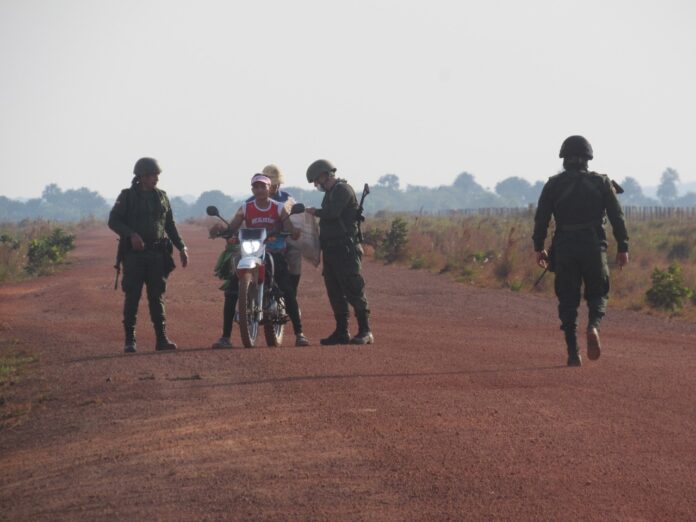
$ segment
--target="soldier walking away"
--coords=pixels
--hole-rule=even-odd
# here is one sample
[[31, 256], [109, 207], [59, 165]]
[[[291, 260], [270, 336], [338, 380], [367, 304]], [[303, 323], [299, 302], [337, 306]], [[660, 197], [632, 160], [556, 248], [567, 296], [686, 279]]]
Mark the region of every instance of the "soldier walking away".
[[117, 266], [122, 262], [124, 273], [122, 281], [122, 288], [125, 294], [123, 317], [125, 336], [124, 352], [129, 353], [136, 352], [135, 328], [137, 312], [143, 286], [146, 285], [150, 316], [156, 333], [156, 350], [174, 350], [177, 346], [167, 338], [164, 299], [168, 275], [175, 266], [172, 256], [173, 244], [179, 250], [181, 263], [184, 268], [188, 263], [188, 251], [177, 230], [169, 200], [165, 192], [156, 188], [161, 170], [156, 160], [152, 158], [141, 158], [136, 162], [131, 187], [122, 190], [110, 213], [108, 226], [120, 236]]
[[[609, 288], [609, 271], [607, 261], [607, 240], [604, 228], [605, 216], [609, 219], [618, 248], [616, 262], [621, 270], [628, 262], [628, 236], [621, 207], [616, 196], [617, 185], [605, 175], [588, 171], [588, 161], [593, 159], [593, 151], [589, 142], [582, 136], [570, 136], [563, 143], [559, 155], [563, 160], [564, 172], [549, 178], [541, 193], [535, 217], [535, 225], [532, 237], [538, 266], [555, 272], [555, 292], [559, 301], [558, 312], [567, 347], [567, 366], [578, 366], [582, 364], [577, 342], [577, 309], [580, 303], [582, 283], [588, 308], [587, 343], [587, 355], [590, 360], [599, 359], [601, 351], [599, 327], [606, 310]], [[552, 214], [556, 224], [551, 246], [548, 252], [544, 248], [548, 225]]]
[[[346, 181], [335, 176], [336, 169], [328, 160], [320, 159], [311, 164], [307, 171], [307, 180], [325, 194], [320, 208], [307, 208], [306, 212], [319, 218], [320, 241], [323, 263], [323, 276], [329, 300], [335, 317], [336, 325], [335, 331], [326, 338], [320, 340], [321, 345], [354, 344], [371, 344], [375, 341], [369, 325], [370, 312], [365, 294], [365, 284], [361, 272], [361, 262], [363, 251], [358, 238], [359, 234], [358, 221], [359, 217], [358, 204], [354, 190]], [[358, 334], [351, 338], [348, 330], [349, 304], [353, 307], [358, 323]]]

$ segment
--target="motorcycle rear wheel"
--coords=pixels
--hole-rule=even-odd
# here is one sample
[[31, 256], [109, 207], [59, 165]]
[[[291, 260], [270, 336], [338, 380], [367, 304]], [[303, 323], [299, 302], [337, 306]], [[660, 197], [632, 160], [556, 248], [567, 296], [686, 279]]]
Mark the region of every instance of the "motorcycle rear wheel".
[[277, 347], [282, 345], [284, 325], [280, 318], [284, 312], [284, 306], [281, 299], [277, 299], [274, 295], [269, 295], [267, 305], [264, 311], [264, 334], [267, 346], [272, 347]]

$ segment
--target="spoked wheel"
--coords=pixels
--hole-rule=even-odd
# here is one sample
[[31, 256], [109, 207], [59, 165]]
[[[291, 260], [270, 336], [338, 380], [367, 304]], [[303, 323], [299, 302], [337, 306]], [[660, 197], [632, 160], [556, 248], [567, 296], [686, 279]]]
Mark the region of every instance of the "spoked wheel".
[[267, 346], [272, 347], [277, 347], [282, 344], [284, 325], [285, 309], [283, 297], [278, 297], [270, 293], [268, 297], [267, 305], [264, 310], [264, 333]]
[[256, 342], [259, 324], [257, 318], [257, 312], [259, 308], [257, 286], [256, 279], [252, 273], [248, 272], [243, 274], [239, 281], [239, 298], [238, 303], [239, 319], [241, 339], [244, 346], [248, 348], [254, 347]]

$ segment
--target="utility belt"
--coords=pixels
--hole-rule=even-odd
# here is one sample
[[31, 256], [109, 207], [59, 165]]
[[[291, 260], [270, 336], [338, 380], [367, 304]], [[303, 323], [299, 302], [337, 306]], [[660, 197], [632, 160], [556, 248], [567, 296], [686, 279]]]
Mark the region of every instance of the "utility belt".
[[168, 239], [166, 238], [162, 238], [158, 240], [153, 242], [144, 242], [144, 250], [157, 250], [166, 251], [167, 247]]
[[584, 230], [589, 229], [593, 229], [604, 224], [604, 219], [601, 219], [579, 224], [556, 224], [556, 230], [562, 232], [570, 232]]

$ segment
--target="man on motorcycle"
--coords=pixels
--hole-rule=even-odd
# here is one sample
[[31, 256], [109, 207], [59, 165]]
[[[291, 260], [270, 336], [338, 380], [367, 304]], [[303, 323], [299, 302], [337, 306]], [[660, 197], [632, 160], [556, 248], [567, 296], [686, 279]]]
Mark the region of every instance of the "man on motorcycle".
[[[270, 198], [271, 181], [267, 175], [257, 174], [252, 177], [251, 183], [253, 198], [240, 207], [230, 223], [231, 232], [236, 232], [244, 223], [247, 228], [265, 228], [269, 233], [283, 230], [290, 233], [293, 239], [298, 239], [300, 231], [293, 226], [288, 213], [283, 204]], [[303, 334], [299, 307], [296, 297], [296, 290], [291, 279], [286, 260], [282, 253], [272, 253], [275, 269], [274, 280], [284, 295], [287, 313], [291, 320], [296, 338], [296, 346], [306, 346], [311, 343]], [[223, 312], [223, 329], [221, 338], [211, 346], [214, 348], [232, 348], [230, 340], [234, 315], [238, 298], [238, 278], [233, 272], [225, 289], [225, 298]]]
[[[288, 212], [292, 206], [296, 201], [289, 193], [279, 189], [284, 181], [283, 173], [275, 164], [271, 164], [264, 167], [262, 174], [268, 177], [271, 182], [269, 193], [269, 197], [273, 200], [282, 203]], [[285, 252], [285, 259], [287, 263], [291, 281], [296, 294], [299, 286], [301, 271], [302, 252], [298, 243], [293, 240], [287, 241], [287, 249]], [[255, 200], [253, 195], [246, 201], [249, 202]]]

